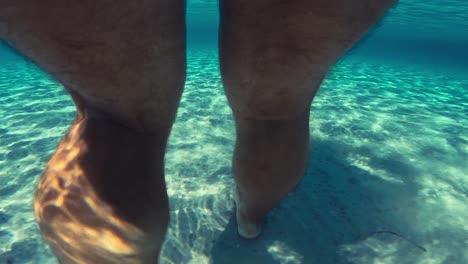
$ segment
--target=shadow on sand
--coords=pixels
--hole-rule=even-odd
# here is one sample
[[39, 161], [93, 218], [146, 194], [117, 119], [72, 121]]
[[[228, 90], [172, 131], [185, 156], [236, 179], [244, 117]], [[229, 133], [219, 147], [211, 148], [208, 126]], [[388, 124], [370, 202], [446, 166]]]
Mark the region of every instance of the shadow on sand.
[[[411, 165], [395, 156], [390, 159], [380, 159], [374, 154], [380, 150], [358, 149], [332, 141], [312, 141], [308, 169], [302, 182], [282, 203], [269, 214], [264, 231], [258, 239], [251, 241], [242, 239], [237, 235], [235, 218], [232, 217], [225, 230], [216, 240], [210, 254], [212, 263], [217, 264], [244, 263], [307, 263], [364, 263], [382, 256], [391, 258], [395, 254], [417, 257], [425, 251], [404, 238], [415, 239], [405, 221], [412, 218], [406, 208], [410, 208], [417, 188], [413, 180], [419, 174]], [[345, 158], [350, 152], [357, 153], [361, 152], [371, 159], [369, 163], [379, 170], [385, 170], [388, 175], [398, 175], [398, 178], [390, 178], [384, 179], [377, 177], [370, 171], [351, 165]], [[388, 248], [380, 248], [385, 244]]]

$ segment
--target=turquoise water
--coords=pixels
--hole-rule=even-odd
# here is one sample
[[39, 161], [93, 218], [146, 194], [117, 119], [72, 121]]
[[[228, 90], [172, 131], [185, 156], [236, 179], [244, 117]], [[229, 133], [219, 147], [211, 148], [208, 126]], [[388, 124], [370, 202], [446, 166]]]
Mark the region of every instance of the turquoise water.
[[[312, 105], [310, 124], [311, 129], [310, 158], [306, 175], [300, 185], [270, 214], [262, 236], [257, 241], [245, 241], [238, 238], [234, 225], [232, 197], [233, 183], [230, 164], [234, 141], [234, 123], [222, 89], [216, 47], [216, 3], [211, 0], [188, 2], [188, 22], [189, 36], [187, 82], [169, 144], [166, 160], [166, 178], [171, 207], [171, 222], [161, 259], [163, 263], [468, 263], [468, 74], [468, 2], [459, 0], [401, 1], [367, 38], [338, 62], [328, 75]], [[56, 263], [40, 236], [32, 214], [32, 198], [37, 180], [48, 159], [73, 118], [75, 109], [70, 99], [60, 85], [36, 67], [4, 47], [0, 47], [0, 263]]]

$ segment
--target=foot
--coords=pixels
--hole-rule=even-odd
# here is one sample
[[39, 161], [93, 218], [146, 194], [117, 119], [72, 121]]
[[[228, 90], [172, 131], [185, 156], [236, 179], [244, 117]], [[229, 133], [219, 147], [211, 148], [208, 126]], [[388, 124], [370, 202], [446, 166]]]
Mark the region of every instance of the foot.
[[242, 214], [242, 205], [240, 201], [239, 195], [237, 189], [234, 193], [234, 200], [236, 208], [236, 217], [238, 233], [240, 236], [246, 239], [253, 239], [257, 238], [260, 234], [262, 230], [261, 224], [255, 221], [251, 221], [243, 212]]

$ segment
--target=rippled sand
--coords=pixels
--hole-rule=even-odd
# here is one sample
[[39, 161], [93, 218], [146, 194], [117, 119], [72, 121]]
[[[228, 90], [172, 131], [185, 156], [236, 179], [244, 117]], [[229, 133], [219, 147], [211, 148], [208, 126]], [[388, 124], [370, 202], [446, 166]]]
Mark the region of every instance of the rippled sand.
[[[468, 163], [468, 93], [468, 80], [446, 75], [442, 72], [363, 59], [353, 56], [343, 59], [328, 76], [313, 104], [310, 122], [311, 130], [311, 155], [305, 179], [270, 215], [262, 236], [256, 241], [241, 240], [236, 233], [232, 207], [233, 182], [230, 170], [230, 162], [234, 141], [234, 124], [222, 90], [215, 50], [189, 50], [189, 66], [186, 87], [180, 106], [167, 153], [166, 178], [171, 207], [171, 222], [161, 259], [163, 263], [389, 263], [468, 263]], [[56, 263], [41, 239], [32, 215], [32, 199], [36, 182], [45, 164], [73, 118], [74, 106], [59, 84], [49, 78], [27, 62], [13, 60], [0, 66], [0, 263]]]

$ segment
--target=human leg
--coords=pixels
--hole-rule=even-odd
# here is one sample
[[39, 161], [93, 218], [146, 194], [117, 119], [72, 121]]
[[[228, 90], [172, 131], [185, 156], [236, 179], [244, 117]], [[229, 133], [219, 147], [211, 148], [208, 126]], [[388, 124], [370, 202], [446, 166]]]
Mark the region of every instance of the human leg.
[[268, 211], [280, 201], [302, 178], [306, 164], [308, 148], [308, 122], [310, 105], [327, 71], [384, 13], [393, 4], [394, 0], [365, 0], [355, 1], [339, 0], [299, 1], [261, 0], [221, 0], [220, 5], [221, 18], [220, 45], [221, 72], [226, 93], [236, 121], [237, 138], [233, 160], [233, 172], [239, 195], [237, 210], [238, 229], [241, 236], [249, 238], [256, 237], [260, 232], [259, 225]]
[[0, 38], [14, 47], [63, 84], [72, 96], [77, 107], [76, 119], [50, 160], [39, 182], [34, 204], [36, 216], [44, 238], [49, 244], [61, 263], [156, 263], [168, 224], [169, 214], [164, 178], [164, 151], [182, 91], [185, 78], [185, 28], [183, 0], [128, 1], [90, 0], [79, 1], [47, 0], [43, 1], [27, 0], [0, 0]]

